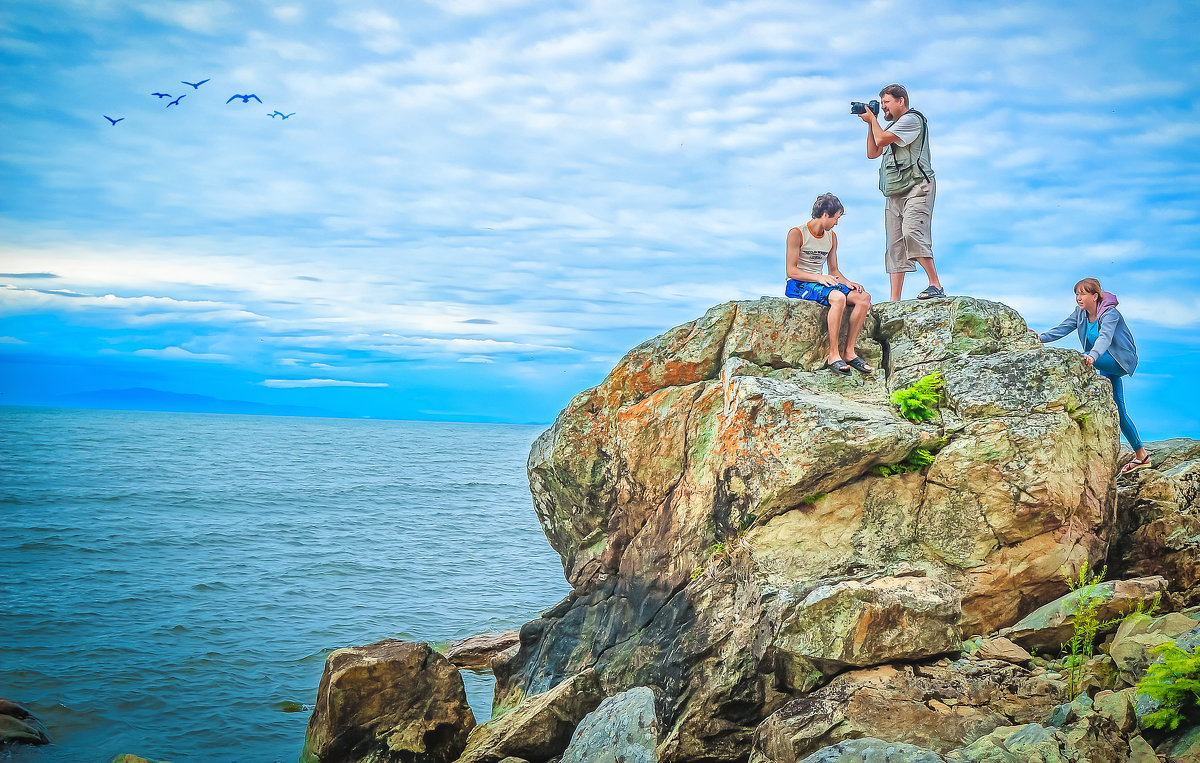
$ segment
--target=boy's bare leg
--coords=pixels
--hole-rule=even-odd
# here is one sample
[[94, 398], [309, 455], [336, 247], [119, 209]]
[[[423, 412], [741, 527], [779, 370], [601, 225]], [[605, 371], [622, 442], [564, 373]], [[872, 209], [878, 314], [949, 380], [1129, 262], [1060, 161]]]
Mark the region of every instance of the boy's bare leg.
[[827, 322], [829, 338], [829, 353], [827, 357], [827, 363], [842, 359], [838, 350], [840, 330], [846, 299], [845, 295], [839, 290], [830, 291], [828, 298], [830, 304]]
[[903, 271], [890, 274], [891, 294], [891, 301], [901, 301], [902, 287], [905, 275]]
[[847, 361], [857, 356], [856, 347], [857, 340], [861, 333], [870, 307], [870, 298], [864, 294], [859, 293], [852, 296], [851, 300], [853, 307], [849, 322], [849, 329], [846, 349], [841, 355], [842, 359]]

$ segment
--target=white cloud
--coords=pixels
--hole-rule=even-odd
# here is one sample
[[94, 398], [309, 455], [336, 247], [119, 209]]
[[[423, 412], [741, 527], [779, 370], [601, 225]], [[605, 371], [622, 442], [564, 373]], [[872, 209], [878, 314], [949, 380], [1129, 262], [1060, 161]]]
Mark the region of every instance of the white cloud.
[[149, 357], [167, 360], [181, 360], [213, 362], [211, 361], [226, 362], [233, 360], [232, 356], [216, 353], [196, 353], [177, 346], [171, 346], [159, 349], [148, 348], [136, 350], [132, 354], [139, 356]]
[[205, 34], [214, 34], [229, 27], [235, 19], [237, 15], [233, 6], [221, 0], [212, 0], [205, 2], [142, 3], [137, 9], [148, 17], [194, 32]]
[[325, 387], [388, 387], [388, 383], [361, 382], [327, 379], [311, 379], [299, 380], [277, 379], [267, 379], [259, 383], [263, 386], [275, 388], [302, 388]]

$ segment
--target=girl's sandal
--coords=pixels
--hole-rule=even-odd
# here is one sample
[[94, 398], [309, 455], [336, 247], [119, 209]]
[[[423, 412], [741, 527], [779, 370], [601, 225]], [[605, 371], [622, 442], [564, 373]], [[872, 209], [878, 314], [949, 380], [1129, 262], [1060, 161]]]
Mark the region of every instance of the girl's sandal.
[[1119, 472], [1120, 475], [1124, 475], [1134, 470], [1139, 468], [1151, 466], [1151, 458], [1148, 453], [1144, 459], [1139, 459], [1135, 458], [1124, 465]]

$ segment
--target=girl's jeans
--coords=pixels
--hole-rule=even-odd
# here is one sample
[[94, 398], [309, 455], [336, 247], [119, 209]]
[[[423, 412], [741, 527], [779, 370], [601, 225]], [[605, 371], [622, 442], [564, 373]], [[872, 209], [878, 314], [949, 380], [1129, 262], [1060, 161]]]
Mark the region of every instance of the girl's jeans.
[[1122, 379], [1126, 373], [1107, 351], [1106, 353], [1095, 361], [1094, 368], [1109, 380], [1112, 386], [1113, 396], [1118, 410], [1121, 432], [1135, 452], [1144, 446], [1135, 427], [1128, 415], [1124, 401]]

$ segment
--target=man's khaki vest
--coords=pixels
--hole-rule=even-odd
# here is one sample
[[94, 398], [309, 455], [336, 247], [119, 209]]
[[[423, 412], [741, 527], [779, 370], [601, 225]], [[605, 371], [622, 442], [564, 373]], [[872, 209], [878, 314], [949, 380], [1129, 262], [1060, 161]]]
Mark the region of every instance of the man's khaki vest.
[[[895, 142], [886, 147], [880, 166], [879, 179], [879, 187], [884, 196], [893, 196], [905, 193], [914, 187], [920, 181], [930, 179], [934, 176], [928, 142], [928, 124], [923, 114], [911, 108], [907, 113], [916, 114], [921, 121], [922, 128], [917, 138], [904, 147]], [[889, 129], [895, 122], [888, 125]]]

